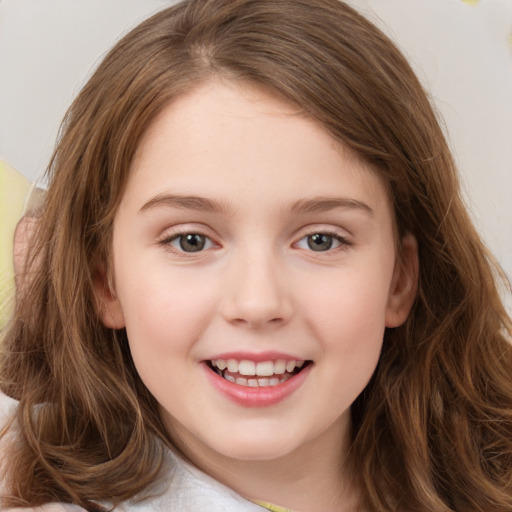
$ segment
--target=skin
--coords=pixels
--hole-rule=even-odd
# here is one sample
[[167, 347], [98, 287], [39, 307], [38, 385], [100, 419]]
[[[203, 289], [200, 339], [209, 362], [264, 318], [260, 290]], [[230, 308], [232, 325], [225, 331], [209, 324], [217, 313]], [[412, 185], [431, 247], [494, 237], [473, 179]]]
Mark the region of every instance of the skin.
[[[126, 327], [133, 358], [141, 378], [160, 404], [161, 414], [170, 436], [197, 466], [245, 496], [271, 502], [297, 510], [354, 510], [359, 498], [343, 463], [349, 447], [350, 406], [366, 385], [377, 365], [385, 328], [398, 326], [406, 319], [416, 291], [417, 260], [415, 239], [409, 235], [402, 240], [403, 264], [398, 263], [394, 219], [386, 187], [375, 172], [337, 142], [319, 124], [299, 114], [293, 106], [253, 85], [213, 81], [175, 100], [156, 119], [140, 144], [114, 224], [113, 243], [113, 291], [98, 285], [103, 323], [112, 328]], [[253, 354], [275, 350], [312, 363], [306, 377], [296, 390], [280, 402], [264, 407], [246, 407], [229, 399], [211, 384], [204, 361], [233, 350]], [[204, 235], [204, 250], [186, 253], [180, 244], [186, 232]], [[332, 236], [332, 247], [325, 251], [308, 244], [316, 232]]]

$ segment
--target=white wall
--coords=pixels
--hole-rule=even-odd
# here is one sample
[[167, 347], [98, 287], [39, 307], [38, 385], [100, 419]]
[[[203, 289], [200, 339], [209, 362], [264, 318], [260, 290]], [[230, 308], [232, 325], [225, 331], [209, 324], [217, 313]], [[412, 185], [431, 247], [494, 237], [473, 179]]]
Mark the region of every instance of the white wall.
[[467, 201], [477, 226], [508, 275], [512, 280], [512, 0], [472, 0], [465, 3], [461, 0], [348, 0], [391, 36], [409, 59], [416, 72], [428, 90], [445, 125], [445, 130], [458, 164]]
[[[384, 28], [398, 43], [409, 57], [420, 77], [428, 88], [446, 122], [449, 138], [461, 170], [465, 189], [477, 224], [509, 275], [512, 275], [512, 51], [507, 39], [512, 33], [512, 0], [482, 0], [471, 6], [460, 0], [349, 0], [352, 4]], [[174, 2], [162, 0], [0, 0], [0, 157], [32, 179], [42, 173], [50, 156], [60, 121], [68, 105], [108, 47], [123, 33], [149, 14]]]
[[91, 72], [115, 41], [149, 15], [174, 2], [162, 0], [0, 0], [0, 157], [33, 180], [44, 171], [52, 151], [60, 123], [69, 105]]

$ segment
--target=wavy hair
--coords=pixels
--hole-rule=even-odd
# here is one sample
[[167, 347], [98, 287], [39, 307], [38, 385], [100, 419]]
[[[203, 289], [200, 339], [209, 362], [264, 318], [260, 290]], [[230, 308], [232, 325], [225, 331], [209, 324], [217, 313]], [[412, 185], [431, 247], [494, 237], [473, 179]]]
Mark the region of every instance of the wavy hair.
[[375, 168], [389, 184], [399, 233], [413, 232], [419, 245], [419, 291], [413, 308], [404, 326], [386, 330], [381, 358], [371, 382], [352, 406], [352, 448], [349, 454], [369, 511], [503, 512], [512, 510], [512, 371], [511, 322], [501, 302], [497, 286], [500, 274], [471, 223], [461, 199], [454, 162], [429, 100], [406, 60], [386, 36], [353, 9], [336, 0], [191, 0], [161, 11], [130, 32], [111, 50], [68, 110], [48, 173], [49, 185], [26, 271], [29, 277], [19, 293], [14, 318], [3, 336], [0, 389], [20, 402], [8, 430], [13, 435], [7, 472], [10, 491], [2, 505], [33, 506], [52, 501], [72, 502], [94, 511], [96, 502], [107, 497], [115, 505], [148, 489], [162, 471], [165, 445], [172, 445], [159, 418], [156, 402], [142, 383], [132, 363], [125, 332], [104, 328], [97, 313], [94, 284], [99, 266], [109, 269], [113, 221], [139, 141], [159, 112], [174, 98], [214, 77], [260, 84], [290, 101]]

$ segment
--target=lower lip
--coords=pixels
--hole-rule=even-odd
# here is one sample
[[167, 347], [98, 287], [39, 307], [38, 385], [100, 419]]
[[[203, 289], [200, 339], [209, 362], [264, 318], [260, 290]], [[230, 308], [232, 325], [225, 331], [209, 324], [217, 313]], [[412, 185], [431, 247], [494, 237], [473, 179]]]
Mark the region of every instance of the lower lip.
[[257, 387], [242, 386], [235, 383], [230, 382], [211, 370], [207, 364], [203, 363], [204, 369], [213, 386], [225, 396], [236, 403], [245, 407], [264, 407], [274, 405], [284, 400], [296, 391], [303, 383], [311, 370], [312, 364], [310, 364], [298, 373], [291, 377], [286, 381], [275, 386]]

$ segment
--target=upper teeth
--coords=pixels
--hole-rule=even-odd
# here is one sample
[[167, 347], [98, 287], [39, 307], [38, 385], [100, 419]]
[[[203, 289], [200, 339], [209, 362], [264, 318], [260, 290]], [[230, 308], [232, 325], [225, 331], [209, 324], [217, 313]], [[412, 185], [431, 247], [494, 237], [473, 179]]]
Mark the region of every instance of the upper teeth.
[[295, 368], [300, 368], [304, 365], [304, 361], [288, 360], [288, 361], [280, 359], [272, 361], [268, 361], [256, 362], [248, 360], [223, 359], [211, 360], [212, 365], [220, 370], [223, 370], [227, 369], [231, 373], [237, 373], [248, 376], [254, 375], [263, 377], [288, 372], [293, 372]]

